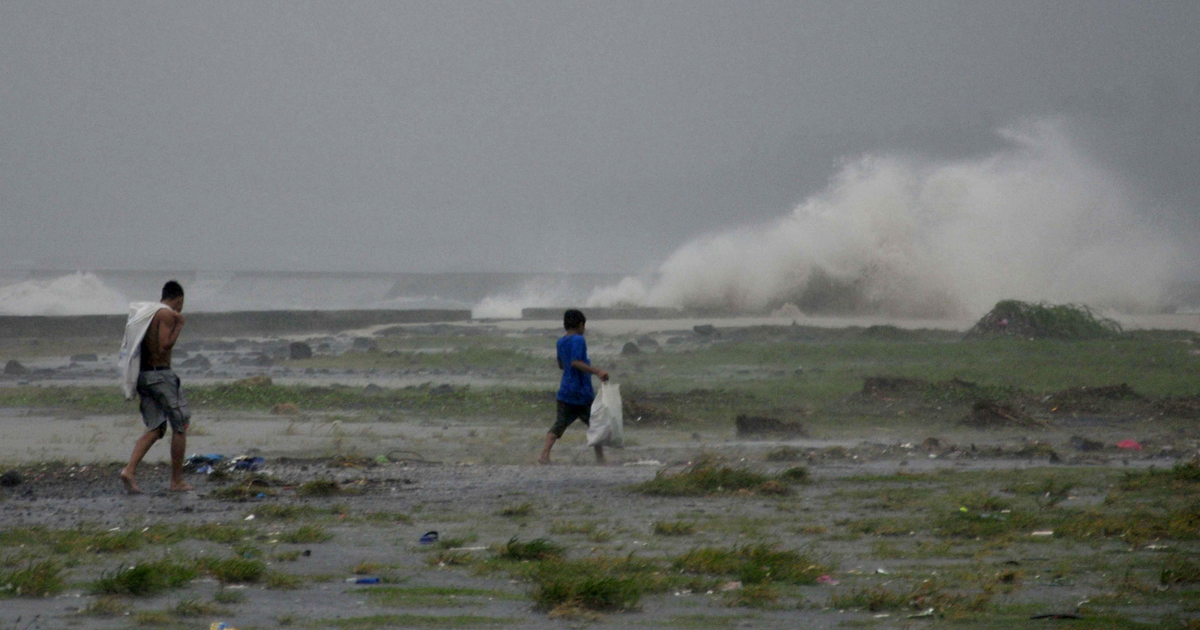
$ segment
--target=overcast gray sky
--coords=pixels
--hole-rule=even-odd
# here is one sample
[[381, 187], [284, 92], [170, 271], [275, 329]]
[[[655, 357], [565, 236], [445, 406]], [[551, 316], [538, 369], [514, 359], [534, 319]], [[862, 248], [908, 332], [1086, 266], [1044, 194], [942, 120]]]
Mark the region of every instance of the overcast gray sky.
[[1200, 213], [1200, 36], [1200, 2], [979, 1], [677, 2], [169, 2], [0, 2], [0, 267], [161, 268], [375, 271], [639, 271], [695, 235], [784, 214], [832, 174], [838, 157], [874, 149], [911, 149], [938, 155], [987, 150], [992, 128], [1032, 116], [1068, 115], [1090, 147], [1144, 193], [1148, 212], [1193, 219]]

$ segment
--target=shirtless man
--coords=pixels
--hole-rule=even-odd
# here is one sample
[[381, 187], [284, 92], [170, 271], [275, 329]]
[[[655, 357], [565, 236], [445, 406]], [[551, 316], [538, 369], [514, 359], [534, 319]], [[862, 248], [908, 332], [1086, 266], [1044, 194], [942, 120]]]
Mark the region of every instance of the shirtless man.
[[170, 308], [160, 308], [153, 317], [141, 345], [140, 371], [137, 380], [137, 390], [140, 400], [140, 410], [147, 430], [135, 443], [129, 463], [119, 474], [127, 493], [133, 494], [142, 493], [136, 482], [137, 467], [153, 444], [164, 436], [168, 423], [172, 429], [171, 448], [171, 472], [169, 490], [176, 492], [191, 490], [191, 486], [184, 482], [182, 469], [186, 445], [186, 431], [189, 425], [190, 413], [180, 385], [180, 379], [171, 369], [172, 350], [186, 321], [181, 312], [184, 304], [184, 293], [180, 284], [173, 280], [164, 285], [160, 302]]

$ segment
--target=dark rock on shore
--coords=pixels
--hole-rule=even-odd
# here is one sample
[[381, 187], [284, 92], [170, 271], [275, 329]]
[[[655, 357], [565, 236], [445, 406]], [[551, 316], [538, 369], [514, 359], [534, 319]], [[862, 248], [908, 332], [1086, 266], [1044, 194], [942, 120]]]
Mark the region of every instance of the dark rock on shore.
[[20, 376], [29, 374], [30, 370], [18, 361], [14, 359], [9, 361], [5, 364], [4, 371], [4, 375], [15, 376]]
[[289, 344], [289, 358], [292, 360], [310, 359], [313, 355], [312, 348], [306, 343], [297, 341]]
[[212, 364], [210, 360], [202, 354], [199, 353], [179, 363], [180, 367], [184, 368], [204, 370], [211, 369]]

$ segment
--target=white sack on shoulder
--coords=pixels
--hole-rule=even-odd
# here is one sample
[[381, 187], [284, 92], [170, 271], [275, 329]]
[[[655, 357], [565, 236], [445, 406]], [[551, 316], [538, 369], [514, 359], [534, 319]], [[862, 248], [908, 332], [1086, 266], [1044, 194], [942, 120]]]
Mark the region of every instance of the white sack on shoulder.
[[591, 407], [591, 415], [587, 432], [587, 446], [607, 446], [615, 448], [623, 448], [624, 444], [623, 435], [623, 421], [621, 396], [618, 384], [604, 382]]
[[141, 343], [155, 314], [161, 309], [170, 307], [159, 302], [135, 302], [130, 304], [129, 313], [124, 336], [120, 352], [118, 356], [118, 367], [122, 378], [121, 383], [124, 395], [127, 400], [132, 399], [135, 391], [138, 374], [140, 370], [140, 361]]

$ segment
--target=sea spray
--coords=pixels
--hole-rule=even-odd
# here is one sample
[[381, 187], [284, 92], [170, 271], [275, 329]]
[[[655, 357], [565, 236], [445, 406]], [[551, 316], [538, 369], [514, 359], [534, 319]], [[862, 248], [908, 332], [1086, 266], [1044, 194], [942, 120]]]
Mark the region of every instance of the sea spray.
[[77, 272], [46, 280], [29, 279], [0, 287], [0, 315], [71, 315], [94, 314], [121, 314], [127, 310], [129, 301], [124, 295], [108, 286], [92, 273]]
[[1129, 310], [1160, 308], [1164, 289], [1182, 267], [1180, 248], [1172, 238], [1144, 221], [1116, 177], [1093, 162], [1072, 143], [1059, 121], [1040, 121], [1002, 132], [1011, 146], [994, 154], [967, 160], [937, 162], [897, 155], [866, 155], [845, 165], [824, 191], [802, 202], [791, 214], [765, 225], [751, 226], [698, 238], [682, 246], [661, 264], [651, 280], [630, 277], [591, 293], [587, 306], [629, 305], [762, 312], [791, 303], [810, 313], [879, 313], [899, 316], [940, 317], [984, 312], [1002, 298], [1086, 303]]

